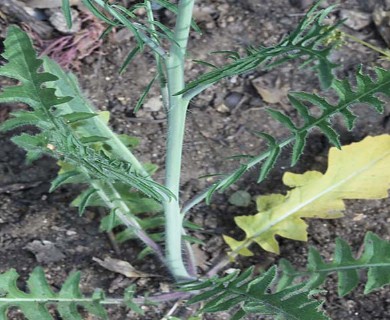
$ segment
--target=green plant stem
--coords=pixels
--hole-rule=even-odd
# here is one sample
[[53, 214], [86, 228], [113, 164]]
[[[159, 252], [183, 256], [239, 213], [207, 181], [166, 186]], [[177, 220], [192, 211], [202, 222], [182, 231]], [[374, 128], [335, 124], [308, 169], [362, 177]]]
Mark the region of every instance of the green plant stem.
[[387, 50], [383, 50], [380, 48], [367, 42], [352, 35], [344, 32], [342, 31], [340, 31], [342, 35], [343, 36], [352, 40], [372, 50], [381, 54], [388, 59], [390, 58], [390, 52]]
[[[184, 299], [188, 299], [191, 295], [191, 293], [181, 292], [172, 292], [158, 295], [141, 297], [134, 298], [130, 301], [137, 304], [146, 304], [155, 303], [155, 304], [172, 301]], [[46, 304], [77, 303], [96, 302], [96, 299], [92, 297], [78, 298], [63, 298], [59, 297], [51, 298], [47, 297], [41, 298], [18, 298], [17, 302], [33, 303]], [[103, 300], [98, 300], [98, 303], [102, 305], [126, 305], [126, 299], [122, 298], [106, 298]], [[15, 303], [16, 299], [14, 298], [6, 298], [0, 297], [0, 303]]]
[[168, 119], [168, 127], [167, 148], [166, 165], [165, 186], [174, 194], [176, 198], [165, 201], [164, 205], [164, 209], [166, 221], [166, 256], [169, 269], [176, 280], [188, 280], [190, 277], [184, 265], [182, 253], [182, 228], [183, 216], [180, 211], [179, 199], [180, 176], [182, 157], [182, 151], [185, 129], [186, 114], [189, 101], [183, 99], [182, 95], [173, 95], [184, 89], [185, 85], [184, 78], [184, 70], [186, 50], [191, 23], [193, 7], [195, 0], [179, 0], [177, 19], [174, 31], [174, 38], [175, 42], [171, 44], [170, 54], [167, 60], [167, 71], [169, 96]]
[[368, 263], [363, 265], [359, 264], [351, 264], [339, 266], [333, 266], [331, 265], [326, 268], [309, 270], [295, 272], [291, 273], [284, 271], [284, 273], [291, 277], [298, 277], [311, 276], [314, 274], [326, 273], [325, 274], [343, 271], [354, 270], [364, 269], [375, 268], [386, 268], [390, 266], [390, 263], [385, 263], [380, 262], [376, 263]]

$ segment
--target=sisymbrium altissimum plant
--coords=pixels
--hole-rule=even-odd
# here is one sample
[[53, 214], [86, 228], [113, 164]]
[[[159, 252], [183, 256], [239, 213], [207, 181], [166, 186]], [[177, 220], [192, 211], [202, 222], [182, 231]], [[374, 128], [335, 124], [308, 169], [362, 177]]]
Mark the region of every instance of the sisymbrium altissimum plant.
[[[353, 258], [350, 247], [342, 240], [337, 240], [334, 262], [329, 264], [323, 261], [316, 249], [310, 251], [307, 271], [299, 272], [284, 260], [279, 267], [273, 266], [260, 275], [255, 275], [252, 268], [233, 272], [223, 277], [217, 277], [216, 273], [229, 263], [229, 257], [214, 267], [203, 278], [197, 272], [188, 230], [196, 227], [187, 220], [191, 210], [202, 201], [210, 203], [215, 192], [224, 192], [253, 168], [257, 171], [259, 184], [266, 178], [284, 149], [292, 145], [292, 165], [296, 164], [303, 152], [311, 131], [316, 128], [337, 148], [341, 148], [339, 134], [330, 120], [336, 115], [342, 116], [348, 129], [353, 130], [356, 118], [352, 108], [358, 103], [368, 105], [381, 114], [384, 110], [384, 103], [376, 94], [390, 96], [390, 71], [375, 68], [376, 78], [365, 74], [360, 67], [356, 72], [353, 86], [347, 79], [337, 79], [333, 73], [338, 64], [331, 61], [330, 54], [338, 43], [334, 36], [340, 23], [326, 25], [325, 18], [333, 11], [333, 6], [323, 9], [316, 3], [296, 27], [278, 43], [270, 47], [249, 46], [243, 56], [235, 51], [223, 51], [228, 61], [222, 66], [213, 66], [204, 61], [211, 69], [192, 81], [184, 81], [188, 39], [191, 31], [201, 32], [192, 17], [195, 0], [179, 0], [177, 4], [166, 0], [145, 0], [128, 7], [102, 0], [81, 0], [85, 7], [107, 25], [105, 35], [115, 28], [128, 28], [134, 35], [134, 45], [119, 71], [123, 72], [138, 55], [147, 50], [153, 52], [156, 73], [134, 107], [134, 113], [139, 109], [152, 86], [158, 83], [167, 117], [165, 177], [161, 184], [152, 177], [156, 166], [141, 163], [132, 151], [136, 142], [133, 137], [115, 134], [109, 127], [107, 113], [98, 111], [82, 94], [75, 76], [63, 70], [48, 57], [38, 58], [27, 35], [17, 26], [9, 26], [3, 56], [8, 62], [0, 67], [0, 75], [17, 80], [18, 84], [4, 88], [0, 95], [0, 102], [20, 102], [28, 105], [31, 109], [12, 112], [12, 117], [1, 125], [2, 132], [31, 124], [41, 130], [35, 134], [22, 133], [13, 137], [12, 141], [27, 151], [27, 160], [33, 162], [46, 155], [56, 158], [60, 166], [60, 171], [52, 183], [51, 192], [68, 183], [81, 183], [88, 186], [73, 203], [82, 215], [87, 206], [99, 206], [107, 208], [107, 215], [101, 222], [101, 230], [111, 231], [120, 226], [127, 228], [120, 235], [125, 239], [140, 239], [146, 248], [140, 254], [153, 253], [161, 262], [177, 284], [177, 292], [146, 297], [135, 297], [135, 287], [129, 287], [122, 298], [108, 298], [99, 290], [91, 297], [84, 296], [79, 289], [80, 276], [77, 272], [69, 276], [59, 292], [54, 292], [46, 282], [42, 268], [34, 269], [27, 283], [28, 292], [21, 291], [16, 285], [18, 274], [12, 269], [0, 275], [0, 319], [5, 319], [9, 307], [19, 307], [28, 319], [53, 319], [46, 306], [55, 304], [62, 319], [81, 319], [78, 305], [99, 317], [108, 318], [104, 304], [123, 304], [142, 314], [141, 304], [184, 299], [190, 304], [203, 302], [200, 313], [233, 310], [231, 319], [240, 319], [249, 314], [264, 314], [283, 319], [328, 319], [321, 309], [322, 302], [313, 297], [329, 273], [338, 273], [340, 296], [350, 292], [359, 282], [357, 270], [368, 269], [366, 293], [390, 283], [390, 243], [369, 232], [364, 240], [365, 252], [357, 259]], [[301, 119], [299, 123], [275, 107], [267, 110], [271, 117], [288, 129], [290, 135], [281, 140], [265, 132], [253, 133], [268, 143], [268, 148], [255, 155], [238, 155], [240, 161], [236, 169], [228, 173], [219, 174], [209, 187], [185, 203], [181, 201], [180, 183], [184, 135], [188, 106], [192, 99], [221, 80], [257, 69], [267, 71], [293, 60], [301, 60], [303, 67], [314, 69], [323, 91], [332, 91], [339, 97], [333, 104], [321, 95], [304, 92], [294, 92], [287, 96]], [[257, 229], [253, 237], [242, 245], [225, 238], [232, 250], [229, 254], [230, 258], [249, 252], [248, 246], [260, 236], [264, 248], [273, 241], [275, 233], [260, 232], [262, 226], [274, 226], [270, 219]], [[156, 20], [153, 8], [156, 4], [172, 12], [176, 17], [174, 29]], [[69, 0], [63, 0], [63, 11], [70, 27], [72, 20]], [[315, 116], [309, 111], [316, 106], [321, 112]], [[141, 9], [147, 13], [144, 19], [136, 13]], [[301, 276], [310, 276], [310, 281], [303, 281]], [[384, 138], [383, 147], [389, 146], [389, 141]], [[165, 232], [155, 232], [162, 227]], [[285, 222], [282, 216], [277, 222]]]

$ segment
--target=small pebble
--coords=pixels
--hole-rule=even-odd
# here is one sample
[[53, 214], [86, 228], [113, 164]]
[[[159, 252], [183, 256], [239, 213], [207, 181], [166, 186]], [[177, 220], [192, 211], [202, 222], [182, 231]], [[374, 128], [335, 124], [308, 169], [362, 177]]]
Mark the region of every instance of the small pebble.
[[161, 110], [163, 106], [163, 104], [161, 98], [158, 96], [154, 96], [156, 97], [152, 97], [149, 99], [144, 103], [144, 107], [145, 111], [153, 112], [157, 112]]
[[236, 107], [241, 101], [244, 95], [241, 93], [233, 91], [227, 94], [224, 99], [224, 105], [230, 109], [232, 109]]
[[291, 0], [289, 1], [291, 5], [300, 9], [305, 9], [307, 8], [315, 2], [312, 0]]
[[352, 29], [357, 31], [362, 29], [368, 26], [371, 22], [372, 21], [371, 14], [353, 10], [340, 10], [340, 19], [344, 20], [345, 18], [346, 20], [344, 23], [346, 26]]
[[78, 233], [72, 230], [67, 230], [66, 233], [67, 236], [73, 236], [77, 234]]

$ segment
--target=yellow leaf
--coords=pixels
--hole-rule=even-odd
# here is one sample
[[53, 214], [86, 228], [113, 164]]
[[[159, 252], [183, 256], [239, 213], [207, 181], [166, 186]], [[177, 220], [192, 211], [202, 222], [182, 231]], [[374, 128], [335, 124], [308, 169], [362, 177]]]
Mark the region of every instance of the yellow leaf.
[[231, 237], [224, 235], [223, 234], [223, 238], [225, 242], [229, 245], [232, 250], [243, 256], [253, 256], [253, 252], [246, 248], [245, 247], [240, 249], [239, 246], [240, 246], [242, 242], [240, 241], [238, 241]]
[[341, 149], [331, 148], [329, 152], [328, 168], [325, 174], [314, 171], [309, 171], [303, 174], [285, 173], [283, 179], [284, 184], [292, 188], [286, 195], [276, 194], [257, 197], [257, 204], [258, 213], [251, 216], [239, 216], [235, 218], [236, 224], [245, 231], [246, 238], [240, 241], [224, 236], [224, 240], [231, 248], [235, 255], [239, 254], [248, 256], [252, 253], [248, 248], [252, 243], [256, 243], [264, 249], [274, 253], [279, 253], [279, 246], [275, 236], [277, 235], [294, 240], [307, 241], [307, 223], [301, 218], [315, 218], [332, 219], [342, 217], [345, 207], [343, 199], [375, 199], [386, 198], [390, 183], [390, 135], [383, 135], [375, 137], [367, 137], [363, 141], [346, 146]]
[[103, 123], [107, 125], [109, 121], [110, 117], [110, 112], [108, 111], [100, 111], [98, 112], [98, 116], [103, 122]]

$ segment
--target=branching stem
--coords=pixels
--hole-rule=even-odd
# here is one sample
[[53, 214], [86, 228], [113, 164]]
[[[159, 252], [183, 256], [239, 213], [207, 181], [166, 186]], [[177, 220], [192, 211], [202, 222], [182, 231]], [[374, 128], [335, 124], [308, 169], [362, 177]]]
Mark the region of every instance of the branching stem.
[[[209, 192], [213, 187], [216, 184], [221, 187], [229, 180], [231, 176], [235, 174], [239, 169], [236, 169], [226, 176], [221, 180], [217, 182], [209, 188], [205, 190], [191, 199], [183, 206], [182, 210], [182, 214], [186, 214], [189, 210], [207, 198]], [[270, 151], [266, 151], [257, 156], [252, 159], [246, 164], [248, 169], [252, 168], [262, 161], [266, 160], [270, 155]], [[280, 143], [279, 146], [282, 148], [286, 146], [295, 140], [295, 136], [292, 136]]]

